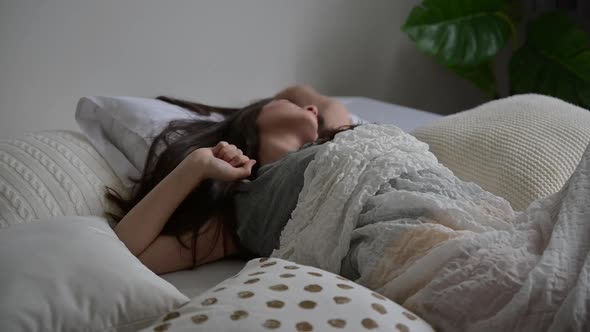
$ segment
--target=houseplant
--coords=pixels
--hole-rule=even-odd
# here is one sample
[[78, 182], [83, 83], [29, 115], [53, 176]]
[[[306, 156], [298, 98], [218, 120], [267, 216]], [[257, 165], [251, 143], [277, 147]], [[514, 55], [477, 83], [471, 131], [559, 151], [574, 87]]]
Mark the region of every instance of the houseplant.
[[[586, 108], [590, 109], [590, 38], [565, 12], [557, 11], [548, 12], [529, 21], [523, 20], [516, 1], [500, 0], [425, 0], [413, 9], [401, 29], [416, 43], [418, 49], [431, 56], [438, 62], [462, 77], [472, 82], [487, 94], [495, 98], [500, 97], [494, 70], [494, 63], [499, 52], [508, 45], [511, 39], [514, 50], [507, 68], [500, 68], [509, 72], [510, 94], [527, 93], [537, 93], [554, 96]], [[524, 33], [521, 37], [518, 32], [521, 27]]]

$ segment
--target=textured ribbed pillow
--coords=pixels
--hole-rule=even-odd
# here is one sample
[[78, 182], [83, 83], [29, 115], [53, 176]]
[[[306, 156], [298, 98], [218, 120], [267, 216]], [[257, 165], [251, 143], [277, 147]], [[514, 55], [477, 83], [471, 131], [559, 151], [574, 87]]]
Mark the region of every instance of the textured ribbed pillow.
[[490, 102], [470, 110], [446, 117], [427, 127], [415, 130], [412, 134], [422, 141], [430, 144], [430, 149], [442, 163], [454, 172], [461, 179], [477, 183], [483, 188], [508, 200], [515, 210], [524, 210], [532, 201], [558, 191], [572, 174], [590, 140], [590, 111], [578, 107], [555, 98], [539, 95], [530, 94], [514, 96]]
[[48, 131], [28, 134], [20, 138], [0, 141], [0, 228], [27, 221], [54, 216], [75, 215], [102, 215], [107, 207], [104, 195], [106, 184], [124, 194], [122, 184], [106, 162], [82, 134], [65, 131]]

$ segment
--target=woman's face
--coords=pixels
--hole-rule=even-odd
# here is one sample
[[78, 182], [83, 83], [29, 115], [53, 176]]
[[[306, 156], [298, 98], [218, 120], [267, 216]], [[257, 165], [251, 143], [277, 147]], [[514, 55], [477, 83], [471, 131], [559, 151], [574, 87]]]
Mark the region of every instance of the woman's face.
[[290, 152], [298, 150], [306, 143], [314, 142], [318, 137], [318, 129], [319, 125], [318, 116], [319, 112], [316, 106], [312, 105], [301, 107], [285, 99], [281, 99], [272, 101], [263, 107], [256, 121], [258, 130], [260, 150], [258, 154], [258, 162], [262, 165], [268, 164], [276, 161], [280, 159]]

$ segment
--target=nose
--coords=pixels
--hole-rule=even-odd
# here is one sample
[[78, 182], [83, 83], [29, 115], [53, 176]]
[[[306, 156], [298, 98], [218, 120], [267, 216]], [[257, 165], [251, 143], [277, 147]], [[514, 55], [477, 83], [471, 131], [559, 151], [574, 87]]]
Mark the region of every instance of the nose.
[[318, 116], [319, 112], [318, 108], [314, 105], [308, 105], [303, 108], [307, 111], [313, 112], [312, 113], [316, 116]]

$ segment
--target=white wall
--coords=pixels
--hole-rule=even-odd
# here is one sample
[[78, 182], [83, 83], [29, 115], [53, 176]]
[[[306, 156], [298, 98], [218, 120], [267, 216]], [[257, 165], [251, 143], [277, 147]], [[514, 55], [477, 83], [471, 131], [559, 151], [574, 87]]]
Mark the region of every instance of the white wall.
[[482, 100], [480, 93], [468, 83], [457, 78], [418, 52], [400, 29], [412, 6], [420, 1], [373, 0], [117, 0], [0, 0], [0, 139], [28, 130], [58, 128], [77, 129], [72, 115], [78, 98], [85, 95], [122, 95], [151, 96], [169, 94], [221, 105], [234, 105], [269, 95], [292, 83], [311, 83], [325, 93], [343, 95], [364, 95], [418, 108], [445, 113], [473, 106]]

